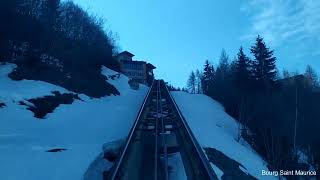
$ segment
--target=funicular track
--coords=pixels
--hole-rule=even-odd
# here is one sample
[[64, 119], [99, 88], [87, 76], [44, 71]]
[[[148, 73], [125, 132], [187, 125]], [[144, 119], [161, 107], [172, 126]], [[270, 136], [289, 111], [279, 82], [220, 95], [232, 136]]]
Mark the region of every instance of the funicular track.
[[165, 180], [169, 179], [170, 169], [168, 165], [168, 156], [173, 153], [180, 153], [186, 175], [188, 179], [195, 179], [199, 180], [210, 179], [217, 179], [215, 174], [206, 158], [202, 149], [199, 145], [178, 108], [174, 100], [168, 90], [163, 80], [155, 80], [152, 85], [145, 99], [134, 124], [130, 132], [120, 157], [113, 168], [111, 169], [111, 173], [108, 179], [153, 180]]

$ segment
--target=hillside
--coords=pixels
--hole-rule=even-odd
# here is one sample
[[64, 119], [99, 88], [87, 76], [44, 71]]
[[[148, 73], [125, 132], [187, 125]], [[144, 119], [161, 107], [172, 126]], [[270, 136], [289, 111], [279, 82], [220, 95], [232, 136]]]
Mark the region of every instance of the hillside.
[[[0, 175], [1, 179], [11, 180], [30, 179], [40, 179], [59, 180], [64, 179], [75, 180], [82, 179], [90, 164], [100, 155], [104, 144], [125, 137], [130, 129], [143, 100], [148, 88], [141, 85], [137, 91], [130, 88], [127, 77], [104, 67], [102, 69], [102, 74], [108, 78], [107, 82], [111, 84], [120, 92], [120, 96], [107, 96], [99, 98], [92, 98], [82, 94], [77, 94], [55, 85], [40, 81], [27, 80], [15, 81], [10, 79], [8, 75], [17, 66], [13, 64], [4, 64], [0, 66], [0, 100], [1, 104], [0, 111], [0, 152], [1, 156], [0, 167]], [[59, 106], [52, 108], [52, 113], [48, 112], [42, 119], [34, 117], [36, 115], [29, 108], [35, 106], [34, 102], [43, 102], [47, 106], [54, 104]], [[67, 93], [78, 97], [66, 101], [64, 97]], [[31, 99], [40, 101], [29, 101]], [[54, 90], [55, 96], [52, 95]]]
[[261, 179], [272, 179], [275, 177], [261, 176], [261, 170], [268, 170], [264, 161], [246, 142], [242, 140], [239, 142], [236, 141], [238, 134], [238, 126], [236, 121], [226, 113], [222, 105], [216, 101], [207, 96], [198, 94], [190, 94], [185, 92], [175, 91], [171, 92], [181, 111], [198, 141], [205, 151], [217, 176], [222, 179], [226, 178], [237, 179], [252, 179], [256, 178]]
[[[147, 87], [141, 85], [138, 91], [131, 89], [128, 83], [128, 78], [123, 75], [104, 67], [101, 70], [103, 75], [107, 78], [107, 82], [111, 84], [120, 92], [120, 96], [108, 96], [100, 98], [91, 98], [83, 94], [77, 94], [55, 85], [40, 81], [25, 80], [17, 81], [11, 80], [8, 76], [16, 66], [12, 64], [2, 64], [0, 68], [0, 102], [3, 104], [0, 109], [1, 122], [0, 131], [0, 138], [1, 142], [0, 153], [4, 155], [0, 164], [1, 171], [0, 176], [9, 179], [81, 179], [84, 175], [87, 179], [96, 178], [101, 178], [103, 166], [108, 166], [108, 162], [98, 162], [103, 151], [103, 145], [114, 141], [125, 137], [129, 131], [147, 91]], [[258, 179], [271, 177], [261, 176], [261, 170], [267, 170], [266, 164], [260, 156], [243, 140], [237, 143], [238, 125], [234, 119], [225, 112], [223, 106], [205, 95], [191, 94], [173, 91], [172, 94], [196, 137], [206, 153], [216, 174], [222, 179], [227, 177], [232, 178]], [[52, 104], [53, 97], [60, 97], [63, 101], [55, 99], [57, 106], [41, 118], [37, 118], [35, 113], [30, 108], [36, 108], [37, 99], [45, 102], [39, 106]], [[64, 95], [71, 95], [72, 101], [65, 102]], [[18, 171], [21, 173], [13, 173]]]

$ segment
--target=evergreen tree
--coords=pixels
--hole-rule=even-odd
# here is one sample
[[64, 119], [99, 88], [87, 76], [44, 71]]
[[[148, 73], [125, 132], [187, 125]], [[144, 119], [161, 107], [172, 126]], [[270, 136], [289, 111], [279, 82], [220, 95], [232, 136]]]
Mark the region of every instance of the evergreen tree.
[[196, 94], [196, 76], [193, 70], [190, 75], [188, 80], [187, 85], [189, 92], [194, 94], [195, 92]]
[[283, 79], [286, 79], [290, 78], [291, 75], [290, 74], [288, 70], [284, 69], [283, 68], [282, 75]]
[[56, 19], [58, 18], [58, 10], [60, 2], [60, 0], [43, 0], [42, 2], [41, 9], [41, 13], [40, 20], [50, 28], [52, 28], [54, 27], [56, 23]]
[[318, 77], [317, 74], [313, 68], [309, 65], [306, 66], [305, 74], [304, 74], [307, 80], [307, 82], [308, 86], [313, 88], [315, 87], [319, 87]]
[[214, 80], [215, 73], [213, 65], [207, 60], [205, 62], [203, 73], [202, 81], [202, 85], [203, 93], [207, 95], [208, 95], [209, 89], [210, 89], [212, 84]]
[[249, 79], [250, 75], [249, 68], [250, 64], [249, 63], [249, 58], [244, 54], [243, 49], [241, 46], [237, 55], [237, 58], [235, 62], [234, 76], [235, 84], [242, 92], [246, 90], [244, 89], [247, 89], [249, 85]]
[[19, 9], [18, 11], [23, 15], [30, 16], [38, 19], [41, 14], [41, 7], [42, 1], [40, 0], [21, 0], [19, 4]]
[[202, 85], [203, 73], [198, 70], [200, 69], [197, 69], [195, 74], [196, 78], [196, 92], [197, 94], [201, 94], [203, 92], [202, 89]]
[[247, 97], [250, 83], [250, 74], [249, 70], [250, 64], [249, 58], [244, 54], [243, 49], [244, 48], [240, 47], [237, 57], [233, 66], [234, 66], [233, 71], [234, 80], [234, 84], [237, 90], [237, 96], [236, 96], [238, 100], [237, 104], [238, 118], [239, 123], [238, 126], [239, 129], [238, 140], [240, 140], [241, 134], [246, 133], [245, 128], [243, 128], [247, 126], [247, 122], [245, 121], [247, 112]]
[[276, 67], [275, 63], [277, 58], [273, 56], [274, 51], [269, 49], [266, 45], [262, 37], [258, 36], [256, 39], [256, 43], [251, 47], [251, 53], [252, 53], [254, 57], [253, 66], [253, 71], [254, 79], [264, 84], [269, 84], [269, 83], [274, 81], [276, 77]]
[[216, 94], [216, 96], [220, 96], [223, 97], [228, 89], [231, 82], [231, 76], [230, 71], [229, 58], [225, 50], [223, 48], [220, 56], [219, 63], [219, 64], [216, 70], [214, 82], [215, 85], [214, 90], [214, 94]]
[[219, 63], [219, 64], [217, 68], [216, 75], [216, 77], [218, 81], [227, 78], [229, 69], [229, 58], [225, 50], [223, 48], [220, 56]]
[[232, 81], [231, 67], [229, 63], [229, 58], [227, 54], [223, 48], [221, 54], [218, 67], [217, 67], [215, 75], [214, 84], [210, 90], [210, 97], [212, 93], [212, 97], [220, 102], [225, 106], [226, 110], [231, 109], [232, 103], [234, 97]]

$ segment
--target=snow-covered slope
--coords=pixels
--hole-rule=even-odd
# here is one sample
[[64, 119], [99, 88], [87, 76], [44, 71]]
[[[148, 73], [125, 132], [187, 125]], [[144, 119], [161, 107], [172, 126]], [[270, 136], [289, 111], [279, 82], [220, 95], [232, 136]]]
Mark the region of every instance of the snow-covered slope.
[[[52, 91], [59, 91], [63, 93], [68, 91], [60, 87], [40, 81], [25, 80], [21, 81], [12, 81], [8, 76], [15, 66], [11, 64], [0, 65], [0, 102], [5, 103], [6, 107], [0, 108], [0, 180], [19, 180], [23, 179], [32, 180], [38, 180], [42, 179], [51, 180], [76, 180], [83, 179], [83, 176], [89, 166], [102, 151], [102, 147], [104, 143], [116, 140], [127, 135], [136, 117], [136, 115], [147, 92], [148, 88], [144, 86], [140, 86], [139, 90], [134, 90], [129, 87], [128, 82], [128, 78], [123, 75], [117, 76], [113, 79], [109, 79], [108, 82], [114, 85], [122, 95], [118, 96], [109, 96], [98, 99], [93, 99], [83, 95], [78, 96], [84, 101], [76, 100], [71, 105], [61, 105], [43, 119], [38, 119], [34, 117], [32, 112], [27, 110], [25, 106], [19, 105], [19, 101], [27, 99], [50, 95]], [[105, 76], [110, 76], [118, 73], [103, 67], [102, 72]], [[45, 152], [55, 148], [63, 148], [67, 150], [58, 152]]]
[[[239, 169], [246, 171], [251, 175], [259, 179], [270, 179], [274, 177], [261, 176], [261, 170], [267, 170], [266, 164], [259, 155], [250, 148], [245, 142], [241, 143], [236, 141], [238, 133], [237, 122], [225, 112], [223, 106], [210, 98], [208, 96], [196, 94], [191, 94], [184, 92], [173, 92], [171, 92], [183, 115], [186, 119], [190, 127], [198, 141], [203, 147], [211, 147], [221, 152], [227, 157], [236, 161], [244, 166], [244, 168], [240, 166]], [[223, 171], [216, 166], [218, 165], [211, 164], [214, 170], [219, 177], [223, 176]]]

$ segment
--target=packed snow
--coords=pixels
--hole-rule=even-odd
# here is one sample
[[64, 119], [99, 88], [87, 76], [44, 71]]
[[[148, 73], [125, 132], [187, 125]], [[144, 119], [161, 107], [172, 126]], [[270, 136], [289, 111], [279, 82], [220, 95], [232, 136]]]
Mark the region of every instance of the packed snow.
[[186, 180], [187, 178], [181, 155], [178, 151], [177, 153], [171, 154], [168, 157], [168, 165], [170, 168], [169, 175], [169, 179], [176, 180]]
[[223, 175], [223, 171], [217, 167], [217, 166], [212, 163], [210, 163], [212, 168], [213, 168], [214, 171], [218, 178], [221, 179]]
[[[191, 94], [184, 92], [175, 91], [171, 92], [182, 113], [199, 143], [204, 147], [212, 147], [222, 152], [230, 158], [242, 164], [245, 168], [245, 169], [241, 167], [242, 170], [259, 179], [273, 179], [276, 177], [268, 176], [261, 176], [261, 170], [268, 170], [264, 161], [247, 143], [240, 143], [236, 141], [238, 134], [238, 126], [236, 121], [224, 111], [224, 107], [219, 103], [207, 96], [198, 94]], [[220, 178], [223, 174], [220, 169], [211, 163], [214, 170]]]
[[[2, 64], [0, 67], [0, 101], [7, 105], [0, 109], [0, 176], [2, 180], [19, 180], [23, 179], [34, 180], [42, 179], [53, 180], [60, 180], [64, 179], [73, 180], [83, 179], [84, 175], [92, 162], [94, 162], [101, 153], [103, 144], [109, 142], [125, 137], [128, 133], [135, 119], [139, 109], [148, 90], [146, 86], [141, 85], [138, 90], [132, 90], [128, 84], [128, 78], [122, 74], [118, 75], [113, 79], [108, 78], [108, 82], [115, 86], [121, 94], [120, 96], [108, 96], [98, 99], [94, 99], [82, 94], [78, 96], [84, 101], [76, 100], [71, 105], [61, 105], [43, 119], [38, 119], [34, 117], [32, 112], [27, 110], [25, 106], [19, 105], [19, 101], [27, 99], [50, 95], [52, 91], [67, 92], [71, 92], [65, 89], [45, 82], [28, 80], [16, 81], [11, 80], [8, 75], [16, 66], [12, 64]], [[106, 77], [118, 74], [118, 73], [103, 67], [102, 72]], [[47, 152], [49, 149], [62, 148], [67, 150], [58, 152]]]

